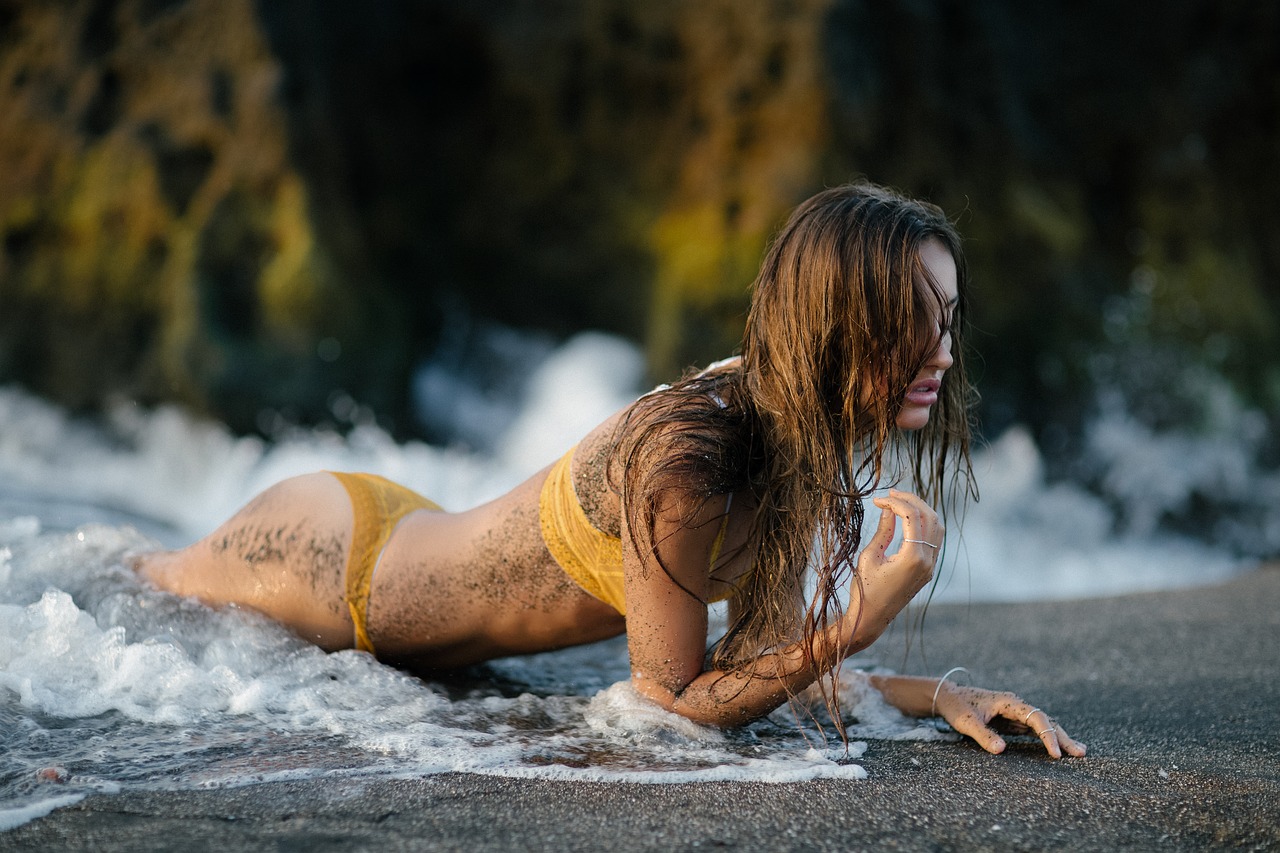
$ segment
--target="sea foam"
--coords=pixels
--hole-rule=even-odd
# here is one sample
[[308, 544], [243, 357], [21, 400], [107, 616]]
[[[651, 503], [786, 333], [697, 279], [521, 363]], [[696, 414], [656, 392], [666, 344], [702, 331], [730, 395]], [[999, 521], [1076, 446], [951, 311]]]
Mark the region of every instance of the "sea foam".
[[[851, 668], [841, 680], [842, 704], [849, 718], [849, 745], [812, 725], [805, 710], [822, 706], [813, 696], [747, 727], [726, 732], [699, 726], [647, 703], [630, 688], [625, 640], [497, 662], [444, 683], [418, 680], [354, 651], [326, 654], [251, 611], [210, 608], [148, 589], [126, 567], [131, 552], [184, 544], [203, 535], [261, 489], [285, 476], [320, 469], [369, 470], [395, 479], [458, 510], [507, 491], [560, 454], [595, 423], [639, 393], [640, 357], [632, 346], [604, 336], [588, 334], [551, 351], [538, 350], [537, 368], [483, 451], [394, 441], [365, 418], [345, 432], [284, 428], [270, 441], [240, 436], [170, 406], [151, 410], [121, 403], [98, 422], [84, 422], [15, 389], [0, 389], [0, 748], [0, 828], [29, 820], [94, 791], [238, 785], [261, 780], [371, 774], [415, 776], [458, 771], [530, 777], [655, 782], [743, 779], [777, 781], [865, 775], [867, 740], [955, 737], [897, 713]], [[1079, 485], [1050, 482], [1028, 433], [1015, 427], [976, 456], [984, 499], [950, 528], [934, 600], [971, 601], [1075, 597], [1212, 582], [1238, 570], [1241, 563], [1207, 546], [1149, 529], [1117, 525], [1113, 506]], [[1125, 444], [1124, 422], [1112, 419], [1098, 429], [1095, 444], [1116, 455]]]

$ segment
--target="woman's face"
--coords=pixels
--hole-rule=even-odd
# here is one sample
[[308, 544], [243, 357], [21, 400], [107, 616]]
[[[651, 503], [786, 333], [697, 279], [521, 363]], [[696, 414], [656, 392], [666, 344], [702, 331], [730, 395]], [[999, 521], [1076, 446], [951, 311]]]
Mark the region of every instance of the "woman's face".
[[956, 264], [950, 252], [942, 242], [933, 237], [921, 243], [919, 259], [941, 291], [944, 302], [944, 316], [934, 319], [938, 337], [937, 344], [921, 372], [909, 386], [895, 421], [899, 429], [916, 431], [927, 424], [932, 408], [938, 401], [938, 395], [944, 373], [954, 363], [951, 352], [952, 338], [950, 328], [953, 312], [958, 300], [958, 280]]

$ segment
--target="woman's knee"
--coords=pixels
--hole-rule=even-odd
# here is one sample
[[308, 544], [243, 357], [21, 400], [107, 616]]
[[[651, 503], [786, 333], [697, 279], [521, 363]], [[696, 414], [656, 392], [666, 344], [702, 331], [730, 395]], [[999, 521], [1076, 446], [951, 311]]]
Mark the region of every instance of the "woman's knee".
[[246, 602], [249, 597], [260, 595], [291, 597], [310, 594], [328, 595], [339, 588], [350, 540], [352, 519], [350, 504], [340, 483], [329, 474], [319, 473], [292, 477], [267, 488], [211, 533], [182, 550], [153, 552], [136, 557], [133, 568], [145, 581], [176, 594], [193, 595], [211, 603]]
[[141, 580], [158, 589], [177, 595], [201, 597], [202, 586], [198, 577], [198, 561], [192, 558], [192, 548], [171, 551], [156, 551], [132, 556], [129, 560], [130, 567]]

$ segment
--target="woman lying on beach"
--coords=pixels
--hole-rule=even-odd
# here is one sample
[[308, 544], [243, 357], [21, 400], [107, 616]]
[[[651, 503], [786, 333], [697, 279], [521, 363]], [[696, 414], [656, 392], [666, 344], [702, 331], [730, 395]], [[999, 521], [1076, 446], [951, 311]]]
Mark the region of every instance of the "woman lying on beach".
[[[370, 475], [321, 472], [289, 479], [268, 489], [212, 534], [183, 550], [141, 555], [137, 570], [155, 586], [214, 605], [238, 604], [261, 611], [328, 650], [357, 648], [418, 671], [461, 667], [504, 656], [535, 653], [627, 635], [633, 688], [661, 707], [703, 724], [734, 726], [756, 720], [836, 669], [845, 658], [869, 646], [933, 576], [945, 529], [931, 505], [944, 505], [949, 488], [970, 492], [968, 399], [958, 338], [967, 292], [959, 236], [939, 209], [866, 183], [826, 190], [798, 207], [772, 244], [756, 282], [740, 355], [647, 394], [591, 431], [569, 453], [509, 493], [469, 512], [449, 513], [397, 484]], [[936, 715], [995, 754], [1007, 745], [996, 730], [1037, 734], [1052, 758], [1086, 752], [1047, 714], [1015, 696], [932, 678], [872, 675], [871, 682], [897, 709], [918, 717]], [[870, 501], [881, 510], [878, 527], [859, 554], [865, 497], [906, 477], [913, 491], [888, 490]], [[708, 650], [708, 603], [728, 599], [728, 631]], [[823, 689], [839, 726], [835, 689]], [[816, 573], [812, 600], [805, 595], [808, 572]]]

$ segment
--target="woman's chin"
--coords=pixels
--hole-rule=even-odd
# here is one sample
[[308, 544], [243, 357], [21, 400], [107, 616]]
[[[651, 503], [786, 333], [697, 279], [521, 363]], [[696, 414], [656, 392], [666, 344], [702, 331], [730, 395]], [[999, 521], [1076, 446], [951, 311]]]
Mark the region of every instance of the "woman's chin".
[[916, 406], [906, 405], [897, 415], [895, 422], [899, 429], [906, 431], [913, 431], [921, 429], [928, 424], [931, 411], [931, 406]]

